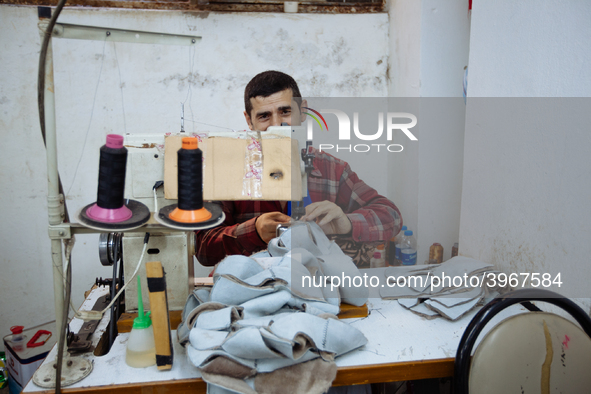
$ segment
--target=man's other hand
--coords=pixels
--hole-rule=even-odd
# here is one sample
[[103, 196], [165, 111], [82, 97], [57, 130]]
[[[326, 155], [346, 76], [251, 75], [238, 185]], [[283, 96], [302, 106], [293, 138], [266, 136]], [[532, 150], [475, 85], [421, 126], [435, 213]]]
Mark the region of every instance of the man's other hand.
[[315, 221], [327, 235], [334, 234], [347, 234], [351, 232], [352, 228], [351, 222], [347, 216], [338, 205], [328, 201], [323, 201], [310, 204], [311, 205], [306, 206], [306, 215], [301, 218], [302, 221]]
[[280, 212], [269, 212], [260, 215], [257, 219], [255, 224], [256, 230], [258, 234], [265, 243], [268, 243], [272, 239], [276, 237], [276, 231], [277, 225], [288, 222], [292, 219], [288, 216]]

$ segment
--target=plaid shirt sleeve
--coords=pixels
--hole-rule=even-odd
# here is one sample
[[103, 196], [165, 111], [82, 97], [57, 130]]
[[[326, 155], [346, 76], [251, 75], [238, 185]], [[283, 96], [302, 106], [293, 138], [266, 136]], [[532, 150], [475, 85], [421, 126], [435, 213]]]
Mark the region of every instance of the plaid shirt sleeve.
[[347, 163], [329, 154], [315, 150], [314, 170], [308, 180], [308, 186], [311, 200], [315, 202], [327, 200], [337, 204], [350, 219], [352, 226], [350, 238], [358, 242], [369, 242], [386, 241], [399, 232], [402, 225], [402, 218], [398, 209], [394, 203], [385, 197], [378, 194], [376, 190], [370, 187], [357, 176]]
[[247, 256], [258, 251], [265, 249], [267, 245], [260, 237], [257, 232], [255, 226], [256, 219], [260, 213], [254, 211], [251, 218], [242, 222], [238, 222], [235, 215], [237, 215], [235, 202], [227, 202], [220, 202], [225, 216], [225, 220], [220, 226], [207, 230], [195, 231], [195, 242], [196, 256], [200, 264], [207, 266], [212, 266], [216, 264], [228, 255], [233, 255], [238, 254]]

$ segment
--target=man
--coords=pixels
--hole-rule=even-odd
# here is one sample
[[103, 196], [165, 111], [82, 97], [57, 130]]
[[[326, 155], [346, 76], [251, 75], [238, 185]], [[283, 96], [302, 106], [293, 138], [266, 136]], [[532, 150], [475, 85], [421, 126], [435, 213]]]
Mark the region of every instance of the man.
[[[326, 234], [334, 236], [339, 244], [348, 241], [353, 243], [386, 241], [399, 232], [402, 225], [402, 221], [399, 210], [393, 203], [360, 180], [347, 163], [324, 152], [313, 150], [315, 157], [313, 163], [314, 169], [308, 177], [308, 188], [310, 197], [313, 202], [306, 207], [306, 213], [300, 220], [316, 221]], [[226, 217], [223, 224], [215, 228], [196, 232], [196, 253], [198, 261], [204, 266], [213, 266], [226, 256], [236, 254], [248, 255], [266, 249], [268, 243], [275, 235], [277, 224], [289, 222], [290, 218], [287, 214], [287, 202], [273, 201], [226, 201], [221, 203]], [[288, 75], [277, 71], [266, 71], [255, 76], [246, 87], [244, 96], [245, 104], [245, 118], [251, 130], [266, 131], [269, 126], [279, 126], [283, 123], [292, 124], [292, 99], [301, 100], [301, 95], [295, 80]], [[299, 108], [296, 115], [303, 121], [305, 116]], [[300, 107], [304, 107], [308, 104], [303, 100]], [[299, 121], [294, 117], [293, 122]]]

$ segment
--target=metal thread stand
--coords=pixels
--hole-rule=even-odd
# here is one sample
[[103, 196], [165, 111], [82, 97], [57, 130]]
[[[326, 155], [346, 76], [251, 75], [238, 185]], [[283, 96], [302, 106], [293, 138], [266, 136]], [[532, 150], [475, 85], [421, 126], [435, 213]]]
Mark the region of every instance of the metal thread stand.
[[[45, 70], [44, 108], [45, 112], [48, 188], [48, 196], [49, 236], [51, 240], [51, 256], [53, 268], [54, 294], [56, 325], [59, 331], [63, 323], [64, 303], [64, 268], [62, 244], [63, 240], [71, 239], [74, 234], [89, 233], [95, 233], [99, 231], [86, 228], [78, 224], [64, 222], [64, 196], [59, 193], [59, 179], [57, 157], [57, 145], [52, 43], [52, 38], [62, 38], [137, 43], [142, 43], [191, 46], [200, 41], [202, 37], [196, 36], [176, 35], [77, 25], [57, 23], [54, 27], [48, 46]], [[62, 386], [71, 385], [85, 378], [92, 370], [92, 364], [87, 360], [81, 357], [70, 357], [65, 348], [62, 363]], [[47, 363], [37, 370], [33, 378], [34, 382], [41, 387], [54, 388], [56, 371], [52, 363]], [[145, 231], [149, 229], [165, 229], [160, 225], [149, 225], [134, 231]], [[48, 20], [43, 20], [38, 23], [42, 33], [47, 30]], [[59, 332], [58, 339], [63, 336], [66, 332]]]

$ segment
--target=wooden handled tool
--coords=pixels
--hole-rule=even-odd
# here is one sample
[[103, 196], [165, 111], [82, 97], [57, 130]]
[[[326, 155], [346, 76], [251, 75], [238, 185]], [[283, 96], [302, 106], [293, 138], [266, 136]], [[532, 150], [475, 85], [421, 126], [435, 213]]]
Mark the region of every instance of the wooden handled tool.
[[168, 306], [166, 288], [165, 273], [160, 262], [146, 262], [146, 269], [152, 320], [154, 335], [156, 354], [156, 361], [158, 370], [168, 370], [172, 368], [173, 360], [173, 347], [171, 339], [171, 335]]

